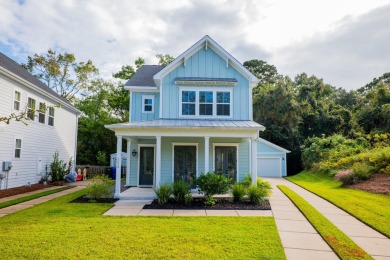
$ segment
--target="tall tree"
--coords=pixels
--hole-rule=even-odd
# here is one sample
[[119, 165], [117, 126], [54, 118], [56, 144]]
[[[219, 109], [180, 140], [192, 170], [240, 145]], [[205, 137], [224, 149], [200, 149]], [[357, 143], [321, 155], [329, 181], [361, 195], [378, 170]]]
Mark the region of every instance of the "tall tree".
[[253, 60], [245, 61], [243, 64], [248, 70], [260, 80], [259, 85], [269, 83], [275, 83], [276, 80], [278, 76], [277, 68], [273, 65], [268, 64], [266, 61], [254, 59]]
[[40, 55], [36, 54], [32, 57], [28, 56], [28, 63], [21, 65], [59, 94], [66, 99], [73, 102], [76, 94], [85, 92], [90, 90], [94, 86], [90, 84], [92, 79], [98, 74], [98, 69], [93, 64], [91, 60], [84, 62], [77, 62], [74, 55], [66, 52], [62, 54], [49, 49], [46, 54]]
[[175, 58], [172, 56], [168, 54], [157, 54], [156, 56], [159, 60], [159, 65], [166, 66], [172, 62]]

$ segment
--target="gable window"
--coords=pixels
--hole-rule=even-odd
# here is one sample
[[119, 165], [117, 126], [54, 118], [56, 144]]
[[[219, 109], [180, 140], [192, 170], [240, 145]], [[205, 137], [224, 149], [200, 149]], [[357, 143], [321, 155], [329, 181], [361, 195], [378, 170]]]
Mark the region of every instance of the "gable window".
[[21, 152], [22, 144], [22, 140], [20, 139], [15, 139], [15, 149], [14, 158], [21, 158]]
[[54, 109], [53, 107], [49, 107], [49, 114], [48, 121], [48, 125], [53, 126], [54, 124]]
[[196, 103], [196, 92], [194, 91], [182, 91], [182, 95], [181, 99], [182, 103], [182, 115], [195, 115], [196, 113], [195, 109]]
[[145, 113], [153, 113], [154, 111], [154, 96], [142, 96], [142, 112]]
[[217, 92], [216, 97], [217, 95], [216, 105], [217, 103], [217, 116], [230, 116], [230, 92]]
[[46, 107], [45, 103], [40, 102], [39, 105], [39, 118], [38, 118], [40, 123], [46, 124], [45, 123], [45, 115]]
[[20, 108], [21, 94], [19, 91], [15, 91], [14, 102], [14, 110], [18, 110], [19, 112]]
[[231, 103], [231, 90], [219, 89], [205, 89], [199, 88], [199, 90], [186, 90], [180, 89], [180, 105], [179, 111], [181, 117], [189, 116], [212, 117], [230, 117], [231, 115], [232, 104]]
[[28, 100], [28, 106], [27, 117], [34, 121], [35, 115], [36, 104], [36, 100], [32, 98], [29, 97]]

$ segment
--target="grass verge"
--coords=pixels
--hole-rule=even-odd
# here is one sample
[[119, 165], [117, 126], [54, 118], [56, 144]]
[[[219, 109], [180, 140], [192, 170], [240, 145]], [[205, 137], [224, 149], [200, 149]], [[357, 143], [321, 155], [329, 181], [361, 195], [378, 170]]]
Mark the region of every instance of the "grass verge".
[[286, 259], [273, 217], [124, 217], [102, 216], [113, 205], [95, 203], [81, 204], [69, 202], [85, 194], [85, 190], [81, 190], [33, 207], [0, 218], [0, 241], [13, 241], [9, 243], [0, 243], [1, 257], [5, 259], [81, 259], [218, 259]]
[[366, 192], [342, 187], [342, 183], [334, 179], [327, 175], [305, 171], [304, 171], [294, 176], [285, 178], [287, 179], [332, 203], [378, 231], [384, 235], [390, 238], [390, 225], [388, 224], [390, 219], [390, 196]]
[[39, 193], [34, 194], [23, 197], [18, 198], [13, 200], [7, 201], [0, 203], [0, 209], [3, 208], [18, 204], [24, 202], [28, 201], [45, 196], [59, 192], [70, 188], [68, 187], [62, 187], [64, 188], [53, 189], [55, 190], [50, 190]]
[[305, 216], [321, 236], [341, 259], [374, 259], [369, 255], [354, 242], [346, 235], [305, 200], [293, 191], [287, 187], [283, 185], [276, 186], [292, 201]]

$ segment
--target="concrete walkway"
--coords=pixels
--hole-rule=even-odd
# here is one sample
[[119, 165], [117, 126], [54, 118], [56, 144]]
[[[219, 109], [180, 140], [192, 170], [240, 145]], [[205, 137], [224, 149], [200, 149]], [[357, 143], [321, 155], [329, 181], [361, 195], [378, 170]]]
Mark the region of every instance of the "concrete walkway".
[[51, 190], [53, 190], [58, 189], [63, 187], [60, 186], [52, 186], [42, 189], [32, 191], [24, 193], [11, 196], [5, 197], [0, 199], [0, 203], [16, 199], [39, 193]]
[[275, 185], [285, 185], [294, 191], [314, 207], [357, 244], [375, 259], [385, 259], [390, 260], [390, 239], [369, 227], [349, 214], [325, 200], [293, 183], [281, 178], [275, 179], [267, 179], [274, 187], [273, 194], [270, 200], [277, 227], [288, 259], [311, 259], [316, 258], [316, 260], [323, 258], [330, 259], [331, 254], [327, 253], [327, 244], [318, 249], [313, 243], [318, 241], [318, 245], [322, 244], [319, 241], [323, 239], [319, 238], [314, 229], [292, 203]]
[[[29, 208], [36, 205], [43, 203], [62, 196], [72, 193], [85, 188], [85, 186], [74, 186], [76, 187], [72, 188], [62, 191], [45, 196], [35, 199], [21, 203], [15, 205], [0, 209], [0, 217], [25, 209]], [[49, 188], [37, 191], [21, 194], [5, 198], [3, 199], [11, 200], [22, 197], [41, 192], [60, 188], [61, 186], [57, 187]]]

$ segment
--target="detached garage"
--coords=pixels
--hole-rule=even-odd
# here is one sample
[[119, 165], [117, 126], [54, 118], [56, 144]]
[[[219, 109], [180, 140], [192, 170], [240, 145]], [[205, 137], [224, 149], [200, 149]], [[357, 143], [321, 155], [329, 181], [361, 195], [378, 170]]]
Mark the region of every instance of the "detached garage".
[[262, 177], [278, 177], [287, 176], [286, 158], [286, 154], [291, 152], [283, 148], [265, 140], [259, 137], [257, 144], [257, 152], [258, 150], [257, 159], [257, 176]]

